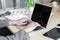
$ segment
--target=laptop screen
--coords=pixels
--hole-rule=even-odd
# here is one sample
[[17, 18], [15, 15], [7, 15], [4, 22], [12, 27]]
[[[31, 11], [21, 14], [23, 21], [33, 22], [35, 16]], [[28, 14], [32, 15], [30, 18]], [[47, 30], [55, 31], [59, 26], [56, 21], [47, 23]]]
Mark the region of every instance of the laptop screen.
[[35, 4], [35, 7], [32, 15], [31, 20], [39, 23], [41, 26], [46, 27], [49, 17], [51, 13], [52, 8], [50, 7], [39, 4]]

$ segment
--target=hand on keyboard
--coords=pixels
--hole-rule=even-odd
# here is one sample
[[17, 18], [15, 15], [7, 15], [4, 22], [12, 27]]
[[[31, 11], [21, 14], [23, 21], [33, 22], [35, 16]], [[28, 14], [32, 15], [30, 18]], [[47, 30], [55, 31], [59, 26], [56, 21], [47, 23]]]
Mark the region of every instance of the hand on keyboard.
[[34, 30], [37, 26], [38, 26], [40, 25], [36, 22], [31, 22], [31, 23], [27, 25], [24, 29], [26, 32], [30, 32]]
[[28, 23], [28, 24], [31, 23], [27, 20], [30, 20], [26, 18], [22, 18], [24, 19], [16, 20], [9, 21], [9, 25], [24, 25]]

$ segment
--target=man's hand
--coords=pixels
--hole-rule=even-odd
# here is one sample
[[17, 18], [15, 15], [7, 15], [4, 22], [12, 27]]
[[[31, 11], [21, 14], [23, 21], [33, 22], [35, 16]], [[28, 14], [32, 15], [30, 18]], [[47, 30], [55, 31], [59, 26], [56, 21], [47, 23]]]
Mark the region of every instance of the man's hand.
[[36, 22], [33, 22], [31, 23], [24, 28], [24, 31], [29, 32], [33, 31], [37, 26], [41, 26]]
[[9, 21], [9, 25], [16, 25], [14, 24], [19, 25], [20, 25], [24, 22], [28, 20], [27, 18], [22, 18], [24, 19], [17, 20], [13, 20]]

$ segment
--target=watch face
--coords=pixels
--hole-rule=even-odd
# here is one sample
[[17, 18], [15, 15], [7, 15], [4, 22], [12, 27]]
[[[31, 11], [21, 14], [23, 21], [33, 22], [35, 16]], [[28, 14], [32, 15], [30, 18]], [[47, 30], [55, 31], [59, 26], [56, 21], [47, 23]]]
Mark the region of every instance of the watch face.
[[0, 36], [6, 36], [14, 34], [6, 27], [2, 27], [4, 28], [0, 28]]

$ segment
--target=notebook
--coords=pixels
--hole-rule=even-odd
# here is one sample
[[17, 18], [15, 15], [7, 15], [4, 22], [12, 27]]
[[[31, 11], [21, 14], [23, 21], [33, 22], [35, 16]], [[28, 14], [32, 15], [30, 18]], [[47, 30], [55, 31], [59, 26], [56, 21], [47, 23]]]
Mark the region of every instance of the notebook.
[[49, 38], [51, 38], [55, 40], [58, 40], [56, 39], [60, 38], [60, 28], [54, 27], [56, 28], [54, 28], [43, 34], [45, 36]]

